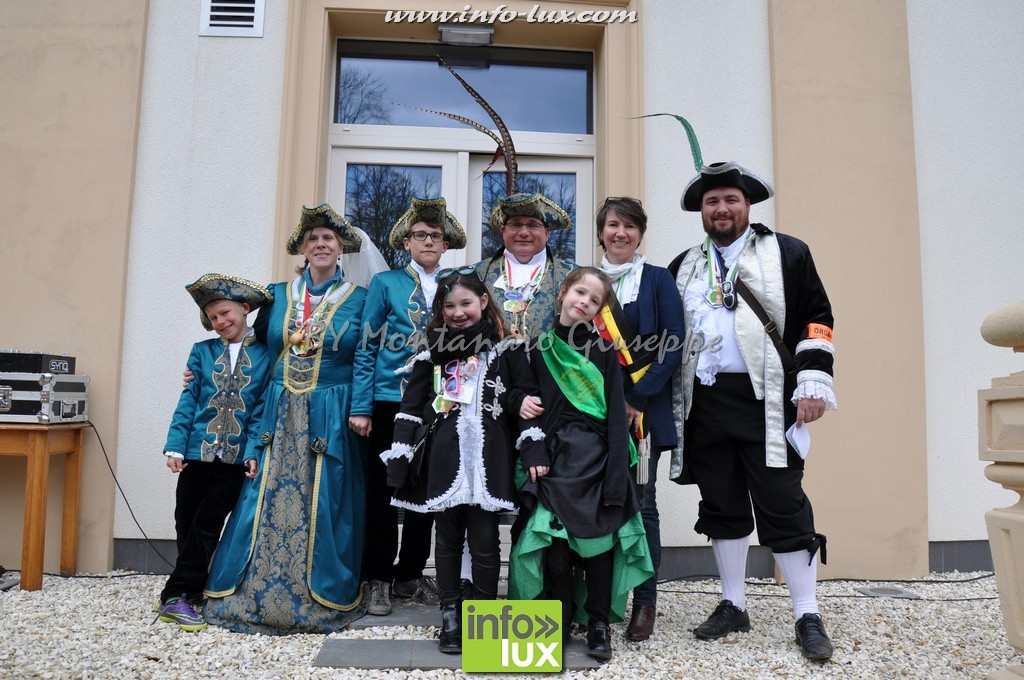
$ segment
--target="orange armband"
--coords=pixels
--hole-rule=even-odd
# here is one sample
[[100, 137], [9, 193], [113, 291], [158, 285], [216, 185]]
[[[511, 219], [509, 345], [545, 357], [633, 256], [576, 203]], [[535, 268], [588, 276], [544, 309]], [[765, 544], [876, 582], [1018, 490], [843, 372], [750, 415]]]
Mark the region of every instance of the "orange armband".
[[832, 329], [825, 325], [821, 324], [812, 323], [807, 326], [808, 332], [807, 338], [812, 339], [820, 339], [825, 340], [831, 343], [832, 341]]

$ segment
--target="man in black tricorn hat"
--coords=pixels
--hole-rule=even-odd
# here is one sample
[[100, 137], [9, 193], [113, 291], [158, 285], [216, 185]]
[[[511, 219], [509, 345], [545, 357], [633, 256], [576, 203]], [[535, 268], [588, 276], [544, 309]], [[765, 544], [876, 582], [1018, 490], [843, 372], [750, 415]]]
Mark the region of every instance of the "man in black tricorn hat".
[[805, 658], [827, 661], [834, 653], [818, 609], [816, 597], [816, 552], [825, 563], [825, 537], [815, 531], [811, 506], [801, 484], [809, 440], [805, 427], [836, 406], [832, 385], [833, 349], [831, 340], [833, 321], [830, 304], [806, 243], [749, 221], [750, 206], [772, 197], [770, 183], [734, 162], [705, 165], [686, 188], [681, 201], [685, 211], [701, 212], [706, 239], [683, 253], [671, 264], [684, 305], [689, 341], [683, 364], [674, 381], [674, 411], [680, 445], [672, 457], [671, 478], [680, 483], [697, 483], [702, 498], [695, 530], [710, 537], [722, 582], [723, 599], [711, 615], [693, 631], [698, 638], [709, 640], [752, 629], [743, 594], [749, 537], [756, 523], [760, 544], [770, 547], [790, 590], [794, 608], [796, 639]]

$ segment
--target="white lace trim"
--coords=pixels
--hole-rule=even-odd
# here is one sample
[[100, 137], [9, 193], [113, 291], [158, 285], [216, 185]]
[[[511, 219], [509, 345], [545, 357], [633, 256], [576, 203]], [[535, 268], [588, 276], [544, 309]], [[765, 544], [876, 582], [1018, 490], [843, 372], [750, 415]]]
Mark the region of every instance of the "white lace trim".
[[534, 441], [544, 441], [545, 437], [544, 431], [539, 427], [530, 427], [522, 432], [515, 443], [515, 449], [520, 450], [525, 440], [530, 439]]
[[[515, 502], [498, 499], [489, 494], [487, 488], [487, 472], [483, 465], [483, 453], [486, 443], [484, 435], [482, 409], [482, 393], [484, 380], [480, 380], [470, 403], [461, 405], [456, 415], [456, 427], [459, 443], [458, 451], [460, 462], [455, 478], [450, 487], [438, 496], [428, 499], [421, 505], [398, 499], [392, 499], [392, 505], [420, 512], [434, 512], [461, 505], [474, 505], [491, 512], [515, 511]], [[507, 348], [524, 341], [509, 337], [495, 345], [494, 351], [480, 352], [481, 369], [479, 375], [486, 376], [498, 355]]]
[[393, 442], [392, 448], [381, 453], [379, 457], [383, 463], [387, 464], [389, 461], [401, 458], [405, 458], [411, 461], [413, 457], [413, 451], [412, 446], [398, 442]]
[[710, 386], [715, 383], [715, 378], [721, 367], [721, 360], [719, 350], [720, 342], [714, 342], [720, 335], [712, 308], [706, 303], [705, 296], [709, 289], [706, 277], [706, 266], [697, 268], [697, 272], [704, 272], [699, 282], [694, 281], [686, 287], [684, 297], [685, 310], [690, 319], [690, 337], [703, 339], [703, 345], [698, 353], [695, 374], [703, 385]]
[[826, 403], [826, 410], [836, 410], [838, 406], [832, 385], [832, 376], [822, 371], [806, 370], [798, 373], [797, 379], [798, 383], [791, 400], [795, 405], [799, 399], [807, 398], [824, 399]]
[[422, 425], [422, 418], [402, 412], [398, 412], [395, 416], [395, 420], [404, 420], [412, 422], [417, 425]]
[[395, 375], [399, 375], [412, 372], [414, 365], [419, 361], [430, 361], [430, 354], [429, 350], [424, 350], [414, 355], [414, 356], [402, 367], [394, 371]]
[[808, 350], [819, 350], [828, 352], [830, 354], [835, 355], [834, 345], [829, 341], [817, 338], [801, 340], [796, 347], [796, 353]]

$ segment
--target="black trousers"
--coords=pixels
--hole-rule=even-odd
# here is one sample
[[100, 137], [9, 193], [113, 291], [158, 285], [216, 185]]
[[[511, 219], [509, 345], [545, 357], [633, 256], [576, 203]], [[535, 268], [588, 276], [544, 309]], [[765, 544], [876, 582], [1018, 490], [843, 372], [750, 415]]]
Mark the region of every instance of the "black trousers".
[[[430, 553], [433, 515], [405, 510], [400, 551], [398, 537], [398, 509], [391, 505], [392, 489], [387, 486], [387, 468], [378, 455], [391, 447], [394, 430], [394, 419], [400, 407], [399, 402], [375, 402], [372, 431], [369, 440], [370, 455], [366, 470], [366, 541], [362, 568], [364, 580], [376, 579], [387, 582], [415, 580], [421, 577]], [[399, 562], [395, 566], [396, 554]]]
[[160, 596], [162, 603], [170, 598], [185, 595], [193, 602], [201, 600], [210, 563], [228, 515], [234, 508], [245, 479], [245, 469], [242, 465], [225, 464], [217, 460], [212, 462], [187, 461], [187, 465], [178, 475], [176, 491], [175, 522], [178, 555], [175, 566]]
[[460, 505], [434, 514], [436, 539], [435, 548], [435, 560], [441, 604], [456, 602], [461, 598], [460, 577], [464, 543], [467, 539], [471, 556], [474, 591], [478, 599], [496, 599], [500, 565], [500, 550], [498, 520], [499, 514], [484, 510], [478, 506]]
[[561, 600], [562, 606], [562, 616], [563, 626], [567, 631], [579, 604], [573, 601], [574, 589], [574, 572], [582, 567], [587, 590], [587, 597], [583, 606], [589, 617], [589, 621], [607, 623], [611, 605], [611, 588], [614, 558], [614, 552], [610, 550], [590, 558], [584, 558], [572, 551], [565, 539], [555, 539], [550, 547], [545, 550], [543, 561], [546, 594], [548, 598]]
[[765, 429], [764, 402], [756, 399], [748, 374], [719, 373], [714, 385], [707, 387], [695, 381], [691, 410], [685, 426], [684, 460], [689, 472], [700, 488], [701, 498], [695, 531], [714, 539], [735, 539], [750, 535], [756, 526], [760, 543], [778, 553], [812, 548], [816, 542], [811, 504], [802, 488], [803, 470], [795, 468], [768, 468], [765, 463]]

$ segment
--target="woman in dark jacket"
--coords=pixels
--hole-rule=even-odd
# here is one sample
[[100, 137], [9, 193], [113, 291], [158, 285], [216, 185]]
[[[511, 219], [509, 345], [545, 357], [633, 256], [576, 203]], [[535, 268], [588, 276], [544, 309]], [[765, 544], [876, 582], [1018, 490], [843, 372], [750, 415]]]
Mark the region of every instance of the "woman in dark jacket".
[[638, 469], [643, 491], [642, 514], [655, 575], [633, 591], [633, 609], [625, 637], [632, 641], [646, 640], [652, 634], [656, 615], [657, 575], [661, 557], [660, 528], [655, 489], [660, 452], [674, 448], [677, 443], [671, 408], [671, 377], [681, 364], [685, 334], [682, 303], [673, 278], [667, 269], [649, 264], [644, 256], [636, 252], [647, 230], [647, 216], [639, 200], [627, 197], [609, 197], [604, 201], [596, 216], [597, 237], [604, 251], [601, 268], [610, 278], [621, 312], [619, 333], [635, 338], [632, 347], [654, 347], [653, 351], [632, 351], [633, 366], [624, 368], [626, 410], [631, 432], [650, 436], [650, 456], [646, 466], [641, 459]]

